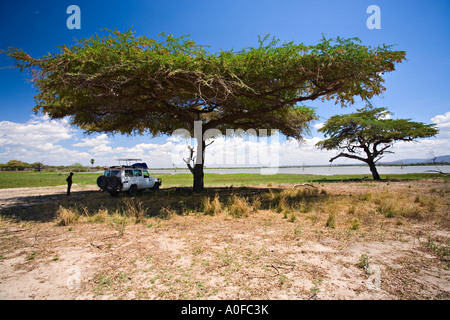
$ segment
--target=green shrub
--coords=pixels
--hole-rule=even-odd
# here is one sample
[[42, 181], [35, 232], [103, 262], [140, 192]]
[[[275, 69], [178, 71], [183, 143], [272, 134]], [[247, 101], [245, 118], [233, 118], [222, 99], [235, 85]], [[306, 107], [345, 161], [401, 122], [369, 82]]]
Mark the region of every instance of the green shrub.
[[332, 213], [330, 213], [326, 223], [326, 227], [333, 228], [337, 227], [336, 226], [336, 218], [337, 220], [336, 214]]

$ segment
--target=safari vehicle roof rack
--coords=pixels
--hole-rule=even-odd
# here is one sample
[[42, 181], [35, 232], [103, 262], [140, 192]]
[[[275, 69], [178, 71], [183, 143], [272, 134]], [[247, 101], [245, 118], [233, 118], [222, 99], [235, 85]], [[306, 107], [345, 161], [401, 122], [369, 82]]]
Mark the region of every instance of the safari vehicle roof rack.
[[[137, 168], [148, 169], [148, 167], [146, 163], [140, 162], [140, 163], [138, 162], [143, 160], [141, 159], [137, 159], [128, 158], [124, 159], [117, 159], [118, 162], [119, 160], [119, 165], [121, 161], [125, 161], [126, 164], [125, 165], [121, 165], [122, 168], [128, 167], [131, 168]], [[134, 162], [136, 163], [133, 163]]]
[[118, 164], [121, 165], [121, 161], [124, 161], [125, 162], [125, 166], [133, 166], [129, 163], [131, 162], [135, 162], [142, 161], [142, 159], [135, 159], [129, 158], [126, 158], [122, 159], [118, 159], [116, 160], [120, 163]]

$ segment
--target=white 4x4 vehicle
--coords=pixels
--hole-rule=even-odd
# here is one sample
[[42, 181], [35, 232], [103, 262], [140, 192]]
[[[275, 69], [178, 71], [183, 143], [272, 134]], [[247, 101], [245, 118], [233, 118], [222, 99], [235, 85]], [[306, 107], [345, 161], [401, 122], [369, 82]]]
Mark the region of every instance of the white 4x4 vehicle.
[[117, 196], [119, 192], [126, 192], [133, 197], [141, 190], [150, 189], [155, 191], [158, 190], [162, 182], [161, 179], [151, 177], [147, 170], [147, 165], [144, 163], [137, 163], [132, 165], [116, 166], [105, 168], [104, 175], [98, 177], [97, 182], [99, 188], [110, 193], [113, 196]]

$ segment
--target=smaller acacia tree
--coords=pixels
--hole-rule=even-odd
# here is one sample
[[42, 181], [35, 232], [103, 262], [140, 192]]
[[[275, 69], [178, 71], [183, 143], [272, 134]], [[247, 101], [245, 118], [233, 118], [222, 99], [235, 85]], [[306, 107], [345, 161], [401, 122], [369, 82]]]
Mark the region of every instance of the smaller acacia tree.
[[394, 153], [386, 149], [392, 147], [393, 143], [399, 141], [415, 141], [419, 138], [433, 137], [439, 132], [434, 124], [426, 124], [419, 122], [415, 122], [408, 119], [390, 119], [391, 112], [384, 108], [371, 108], [367, 107], [350, 114], [332, 116], [319, 131], [324, 133], [326, 139], [317, 143], [316, 146], [321, 149], [331, 150], [336, 149], [340, 151], [338, 155], [330, 159], [331, 162], [338, 158], [343, 157], [363, 161], [369, 165], [374, 180], [381, 180], [375, 165], [386, 153]]

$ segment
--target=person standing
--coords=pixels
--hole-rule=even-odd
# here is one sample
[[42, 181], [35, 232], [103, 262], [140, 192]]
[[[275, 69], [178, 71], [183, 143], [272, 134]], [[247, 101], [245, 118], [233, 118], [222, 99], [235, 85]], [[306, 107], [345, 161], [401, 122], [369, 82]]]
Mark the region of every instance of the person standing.
[[71, 191], [72, 180], [73, 172], [70, 172], [69, 176], [66, 178], [67, 184], [67, 196], [71, 197], [70, 189]]

